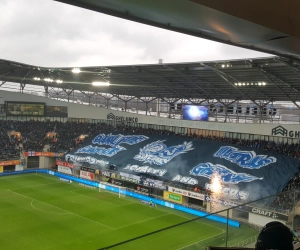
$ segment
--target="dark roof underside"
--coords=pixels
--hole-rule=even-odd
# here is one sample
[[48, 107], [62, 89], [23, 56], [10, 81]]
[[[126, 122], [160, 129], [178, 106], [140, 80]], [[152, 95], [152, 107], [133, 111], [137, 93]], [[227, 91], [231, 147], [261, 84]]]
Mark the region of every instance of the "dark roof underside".
[[[300, 66], [294, 62], [290, 60], [278, 57], [271, 57], [267, 58], [249, 59], [227, 61], [203, 62], [166, 64], [140, 65], [116, 66], [82, 67], [80, 74], [74, 74], [71, 68], [50, 68], [34, 66], [5, 60], [0, 60], [0, 81], [5, 82], [13, 82], [23, 84], [28, 84], [77, 90], [85, 92], [107, 93], [115, 95], [126, 95], [140, 98], [145, 97], [183, 99], [226, 99], [249, 100], [284, 101], [291, 101], [295, 102], [300, 101]], [[103, 87], [95, 87], [90, 84], [96, 81], [109, 81], [111, 86]], [[47, 82], [43, 80], [48, 77], [54, 82]], [[41, 81], [34, 81], [35, 77], [41, 78]], [[265, 81], [266, 86], [257, 84]], [[62, 80], [64, 83], [57, 83], [56, 80]]]
[[[296, 17], [298, 17], [296, 1], [283, 1], [275, 0], [271, 3], [270, 1], [260, 1], [256, 0], [252, 5], [248, 3], [241, 5], [239, 1], [224, 0], [220, 1], [187, 0], [102, 0], [54, 0], [56, 1], [76, 6], [98, 12], [145, 24], [210, 40], [249, 49], [294, 59], [300, 59], [300, 51], [297, 25], [298, 19], [291, 15], [292, 10], [285, 15], [278, 10], [274, 11], [274, 6], [278, 7], [282, 6], [282, 10], [289, 8], [293, 8]], [[230, 10], [224, 11], [217, 10], [216, 6], [220, 8], [224, 5], [228, 5]], [[277, 29], [268, 22], [279, 22]], [[246, 17], [256, 20], [258, 23], [246, 20]], [[241, 17], [231, 14], [235, 10]], [[211, 5], [216, 7], [214, 8], [207, 7]], [[263, 24], [259, 24], [264, 20]]]

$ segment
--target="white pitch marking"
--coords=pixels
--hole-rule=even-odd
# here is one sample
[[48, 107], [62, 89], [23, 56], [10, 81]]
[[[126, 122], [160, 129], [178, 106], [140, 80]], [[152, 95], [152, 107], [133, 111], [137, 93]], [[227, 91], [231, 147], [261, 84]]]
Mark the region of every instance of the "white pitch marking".
[[[27, 188], [36, 187], [48, 185], [57, 184], [57, 182], [51, 182], [53, 183], [49, 183], [37, 185], [29, 186], [18, 188], [10, 189], [13, 190], [23, 189]], [[8, 191], [10, 191], [9, 189]]]
[[[102, 224], [98, 222], [82, 216], [69, 211], [58, 207], [47, 203], [42, 201], [36, 200], [40, 202], [48, 205], [62, 210], [69, 213], [84, 219], [98, 224], [104, 226], [113, 230], [115, 230], [115, 229], [106, 225]], [[22, 196], [26, 198], [32, 199], [31, 197], [24, 195], [18, 193], [10, 190], [10, 192], [11, 192], [17, 195]]]
[[[206, 225], [219, 229], [223, 231], [227, 231], [219, 227], [203, 222], [203, 219], [205, 218], [201, 219], [196, 220], [194, 221], [205, 225]], [[156, 209], [169, 214], [172, 215], [183, 218], [189, 220], [196, 219], [194, 218], [189, 218], [182, 215], [178, 215], [174, 213], [170, 213], [166, 212], [163, 210], [159, 208]], [[132, 203], [136, 203], [142, 205], [144, 205], [138, 202], [134, 202]], [[176, 209], [175, 211], [177, 211]]]
[[122, 205], [117, 205], [113, 203], [102, 200], [94, 197], [92, 197], [88, 195], [82, 194], [75, 191], [70, 191], [70, 192], [84, 196], [94, 199], [98, 200], [99, 201], [107, 203], [118, 207], [122, 206], [131, 205], [129, 204], [134, 204], [137, 202], [132, 202]]
[[192, 245], [196, 244], [200, 242], [214, 237], [220, 235], [224, 233], [222, 231], [222, 233], [215, 235], [212, 236], [198, 241], [190, 244], [181, 248], [180, 248], [176, 250], [180, 250], [188, 247]]
[[117, 206], [119, 206], [112, 203], [99, 199], [98, 199], [94, 197], [89, 196], [84, 194], [80, 194], [80, 193], [73, 191], [69, 191], [78, 195], [80, 195], [91, 198], [92, 199], [101, 200], [99, 201], [104, 202], [111, 205]]
[[[31, 207], [37, 210], [48, 213], [57, 214], [72, 214], [68, 212], [65, 212], [61, 213], [59, 212], [53, 212], [47, 211], [37, 208], [33, 205], [33, 203], [35, 200], [34, 198], [31, 202]], [[63, 209], [58, 208], [61, 210]], [[38, 201], [37, 199], [36, 201]], [[42, 203], [44, 203], [43, 201]]]
[[144, 220], [134, 223], [121, 227], [115, 228], [117, 229], [126, 228], [124, 227], [129, 227], [129, 226], [141, 223], [152, 220], [158, 218], [168, 215], [170, 214], [165, 214], [163, 215], [159, 215], [161, 216], [154, 217]]

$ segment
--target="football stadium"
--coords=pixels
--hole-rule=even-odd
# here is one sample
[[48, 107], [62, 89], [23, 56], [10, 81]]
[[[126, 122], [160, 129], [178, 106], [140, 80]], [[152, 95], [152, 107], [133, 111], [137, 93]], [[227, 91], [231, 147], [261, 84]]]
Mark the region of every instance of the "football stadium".
[[[212, 1], [197, 0], [189, 1], [165, 0], [163, 5], [158, 1], [133, 1], [59, 0], [61, 5], [67, 4], [145, 24], [223, 43], [269, 53], [274, 56], [260, 58], [176, 63], [140, 64], [113, 66], [67, 67], [45, 67], [0, 59], [0, 223], [2, 227], [0, 247], [7, 250], [24, 249], [88, 250], [105, 249], [160, 249], [164, 250], [223, 249], [253, 249], [268, 223], [276, 221], [288, 227], [293, 237], [293, 244], [299, 243], [300, 233], [300, 143], [300, 49], [295, 44], [300, 40], [296, 3], [276, 1], [276, 8], [254, 2], [239, 6], [236, 1], [224, 0], [222, 4]], [[293, 32], [288, 29], [288, 25], [293, 25]], [[291, 23], [283, 22], [287, 17]]]

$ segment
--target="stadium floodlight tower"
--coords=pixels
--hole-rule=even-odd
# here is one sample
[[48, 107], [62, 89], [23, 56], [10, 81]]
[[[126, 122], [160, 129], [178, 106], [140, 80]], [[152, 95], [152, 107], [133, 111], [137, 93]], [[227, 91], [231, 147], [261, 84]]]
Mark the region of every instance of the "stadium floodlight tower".
[[119, 186], [111, 184], [105, 183], [100, 183], [99, 188], [99, 192], [106, 192], [118, 195], [120, 199], [121, 198], [125, 198], [126, 196], [126, 188], [124, 187]]

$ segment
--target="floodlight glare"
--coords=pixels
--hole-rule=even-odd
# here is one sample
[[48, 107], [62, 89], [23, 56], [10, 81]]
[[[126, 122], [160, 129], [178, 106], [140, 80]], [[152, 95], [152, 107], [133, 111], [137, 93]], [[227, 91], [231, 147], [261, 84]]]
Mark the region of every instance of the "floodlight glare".
[[53, 80], [49, 78], [45, 78], [44, 81], [49, 82], [53, 82]]
[[261, 86], [262, 85], [261, 82], [258, 82], [258, 85]]
[[245, 83], [243, 83], [243, 86], [245, 86]]
[[108, 82], [92, 82], [92, 85], [95, 86], [108, 86], [111, 84]]
[[60, 80], [56, 80], [56, 82], [60, 84], [61, 83], [64, 81]]
[[80, 68], [73, 68], [72, 71], [73, 73], [77, 74], [81, 72]]
[[261, 82], [263, 83], [261, 84], [265, 86], [267, 84], [265, 82]]
[[36, 81], [40, 81], [40, 78], [36, 77], [32, 78]]
[[240, 86], [243, 84], [239, 83], [237, 84]]

